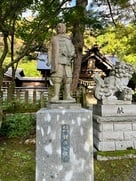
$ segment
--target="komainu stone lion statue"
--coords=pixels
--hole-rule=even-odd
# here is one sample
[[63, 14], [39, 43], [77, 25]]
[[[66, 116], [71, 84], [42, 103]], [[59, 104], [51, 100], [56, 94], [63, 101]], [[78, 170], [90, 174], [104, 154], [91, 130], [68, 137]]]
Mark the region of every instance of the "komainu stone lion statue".
[[115, 100], [125, 101], [132, 102], [132, 98], [133, 90], [127, 86], [130, 79], [131, 79], [133, 72], [134, 71], [132, 66], [129, 64], [122, 61], [121, 62], [117, 62], [116, 65], [114, 65], [112, 70], [111, 71], [109, 76], [102, 79], [97, 72], [94, 76], [94, 79], [96, 83], [96, 86], [94, 92], [96, 99], [97, 99], [103, 102], [107, 102], [109, 103]]

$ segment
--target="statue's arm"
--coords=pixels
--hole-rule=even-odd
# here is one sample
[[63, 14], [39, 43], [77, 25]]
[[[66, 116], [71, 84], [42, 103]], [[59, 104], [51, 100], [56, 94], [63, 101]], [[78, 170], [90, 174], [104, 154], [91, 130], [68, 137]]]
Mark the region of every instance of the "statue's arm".
[[56, 36], [52, 38], [50, 44], [49, 48], [48, 53], [49, 64], [51, 64], [51, 72], [53, 73], [57, 71], [58, 61], [59, 55], [58, 50], [59, 50], [57, 38]]
[[48, 50], [48, 62], [51, 66], [52, 58], [52, 42], [50, 42]]

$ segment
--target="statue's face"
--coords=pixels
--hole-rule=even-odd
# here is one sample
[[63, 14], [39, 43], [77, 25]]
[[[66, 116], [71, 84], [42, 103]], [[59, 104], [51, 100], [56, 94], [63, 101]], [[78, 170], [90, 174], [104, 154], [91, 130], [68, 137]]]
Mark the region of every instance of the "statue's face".
[[66, 32], [66, 28], [65, 24], [61, 23], [59, 23], [56, 28], [56, 30], [58, 34], [62, 34]]

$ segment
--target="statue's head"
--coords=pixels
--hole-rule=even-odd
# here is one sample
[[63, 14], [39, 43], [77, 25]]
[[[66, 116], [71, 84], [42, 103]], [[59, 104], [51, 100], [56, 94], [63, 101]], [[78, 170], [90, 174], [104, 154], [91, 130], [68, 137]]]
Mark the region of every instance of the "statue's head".
[[56, 31], [58, 34], [62, 34], [66, 32], [66, 25], [63, 23], [58, 23], [56, 27]]

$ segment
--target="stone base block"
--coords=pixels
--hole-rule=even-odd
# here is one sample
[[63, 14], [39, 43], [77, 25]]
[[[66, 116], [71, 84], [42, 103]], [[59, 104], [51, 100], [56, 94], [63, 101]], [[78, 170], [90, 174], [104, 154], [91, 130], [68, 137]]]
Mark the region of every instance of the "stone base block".
[[132, 149], [136, 149], [136, 115], [134, 116], [111, 116], [105, 116], [93, 115], [93, 128], [94, 146], [100, 151], [110, 151], [121, 150]]
[[37, 116], [36, 144], [36, 181], [93, 181], [93, 150], [92, 115], [92, 111], [80, 108], [76, 109], [45, 109], [45, 108], [38, 111]]
[[121, 116], [119, 117], [126, 116], [135, 116], [136, 114], [136, 104], [130, 104], [132, 105], [124, 104], [109, 104], [111, 105], [107, 104], [103, 104], [105, 105], [99, 104], [97, 104], [93, 106], [93, 114], [95, 114], [101, 116]]
[[47, 106], [48, 109], [80, 109], [81, 108], [81, 104], [73, 103], [66, 102], [66, 104], [63, 100], [63, 103], [61, 100], [61, 103], [49, 103]]

